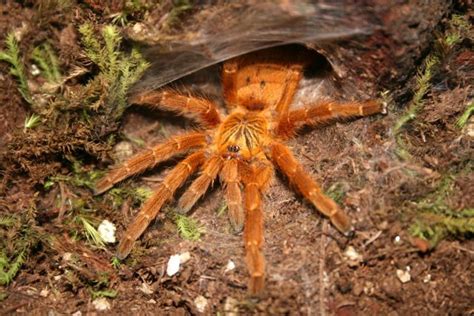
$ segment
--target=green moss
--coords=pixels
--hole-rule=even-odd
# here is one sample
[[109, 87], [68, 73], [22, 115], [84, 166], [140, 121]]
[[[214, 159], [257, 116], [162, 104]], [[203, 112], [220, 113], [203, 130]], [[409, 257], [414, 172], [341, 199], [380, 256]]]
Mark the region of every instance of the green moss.
[[84, 187], [93, 190], [95, 187], [95, 183], [98, 179], [102, 177], [104, 173], [100, 171], [93, 170], [89, 171], [85, 170], [81, 163], [70, 156], [70, 160], [72, 160], [72, 174], [68, 175], [58, 175], [50, 177], [43, 185], [45, 189], [48, 189], [54, 185], [55, 183], [62, 182], [68, 183], [76, 187]]
[[114, 256], [113, 256], [111, 260], [111, 264], [114, 269], [120, 269], [121, 264], [121, 260], [118, 257]]
[[101, 236], [90, 220], [85, 217], [81, 216], [77, 216], [75, 220], [82, 224], [83, 228], [83, 233], [86, 238], [89, 242], [90, 243], [100, 248], [105, 248], [105, 243]]
[[82, 36], [82, 42], [86, 54], [89, 59], [98, 66], [100, 71], [98, 75], [91, 80], [85, 88], [90, 92], [89, 99], [90, 108], [96, 110], [102, 106], [107, 106], [107, 112], [111, 113], [113, 117], [117, 119], [121, 116], [127, 105], [126, 94], [131, 85], [138, 79], [149, 65], [142, 57], [138, 50], [132, 49], [130, 53], [125, 53], [120, 50], [120, 46], [122, 39], [116, 27], [112, 25], [107, 25], [102, 29], [100, 39], [96, 34], [94, 28], [89, 24], [84, 24], [78, 29]]
[[25, 213], [20, 216], [10, 215], [0, 217], [0, 285], [6, 285], [10, 283], [17, 274], [30, 253], [32, 248], [38, 243], [41, 238], [35, 230], [34, 226], [28, 221], [29, 215], [27, 210]]
[[337, 203], [340, 204], [341, 204], [345, 195], [345, 192], [343, 184], [339, 183], [336, 183], [332, 185], [331, 186], [327, 191], [326, 194]]
[[175, 222], [179, 233], [182, 238], [187, 240], [196, 241], [200, 239], [201, 235], [204, 230], [203, 229], [198, 223], [197, 221], [189, 217], [183, 215], [177, 214], [175, 216]]
[[418, 114], [424, 109], [424, 98], [431, 87], [431, 82], [445, 56], [463, 39], [463, 35], [468, 29], [467, 23], [463, 16], [454, 15], [448, 23], [447, 29], [444, 34], [437, 38], [437, 42], [432, 51], [424, 60], [416, 76], [416, 83], [413, 97], [405, 111], [395, 123], [392, 130], [397, 142], [396, 154], [404, 160], [412, 159], [409, 150], [409, 144], [403, 136], [401, 132], [408, 124], [416, 119]]
[[472, 102], [468, 104], [464, 112], [463, 113], [458, 119], [456, 123], [456, 124], [459, 128], [463, 128], [466, 124], [470, 117], [474, 112], [474, 102]]
[[95, 290], [91, 288], [89, 290], [93, 299], [104, 297], [109, 298], [116, 298], [118, 294], [118, 292], [117, 291], [112, 289], [102, 290]]
[[24, 124], [24, 131], [25, 133], [28, 129], [32, 129], [39, 125], [41, 122], [41, 118], [39, 115], [33, 114], [32, 115], [26, 118]]
[[22, 249], [19, 253], [9, 258], [4, 251], [0, 251], [0, 285], [6, 285], [10, 283], [16, 275], [20, 269], [24, 262], [26, 258], [26, 250]]
[[452, 209], [445, 200], [455, 192], [455, 176], [448, 176], [440, 181], [435, 191], [425, 197], [413, 205], [417, 215], [415, 223], [411, 225], [409, 231], [414, 236], [428, 241], [430, 247], [435, 247], [440, 241], [448, 236], [459, 237], [465, 236], [470, 234], [474, 234], [474, 208]]
[[18, 43], [14, 37], [13, 33], [9, 33], [5, 40], [5, 44], [7, 48], [5, 51], [0, 51], [0, 61], [5, 61], [11, 65], [10, 72], [18, 81], [19, 86], [18, 89], [24, 100], [31, 104], [33, 103], [27, 80], [23, 63], [21, 59]]
[[51, 84], [58, 84], [61, 80], [62, 76], [60, 70], [58, 59], [56, 55], [53, 50], [49, 44], [45, 43], [37, 47], [33, 50], [32, 57], [33, 61], [40, 67], [42, 76]]

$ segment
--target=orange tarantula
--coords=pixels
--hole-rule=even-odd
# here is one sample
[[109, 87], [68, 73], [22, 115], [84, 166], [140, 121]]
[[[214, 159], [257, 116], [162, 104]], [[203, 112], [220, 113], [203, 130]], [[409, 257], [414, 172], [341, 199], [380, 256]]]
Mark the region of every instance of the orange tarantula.
[[128, 255], [134, 244], [167, 201], [171, 199], [178, 188], [195, 172], [199, 174], [178, 201], [178, 211], [187, 213], [218, 177], [223, 187], [231, 224], [237, 230], [244, 230], [246, 262], [250, 274], [249, 291], [257, 294], [264, 286], [265, 266], [262, 250], [263, 240], [263, 217], [262, 195], [267, 189], [276, 169], [281, 171], [301, 194], [326, 216], [339, 231], [346, 233], [351, 231], [350, 219], [333, 200], [324, 194], [318, 184], [311, 178], [284, 143], [296, 134], [297, 129], [305, 125], [315, 125], [335, 119], [369, 115], [385, 111], [380, 103], [373, 101], [339, 103], [335, 101], [321, 101], [295, 109], [290, 108], [305, 68], [312, 61], [307, 50], [291, 53], [276, 49], [267, 49], [231, 59], [224, 63], [222, 69], [222, 82], [224, 98], [229, 113], [224, 115], [218, 111], [216, 104], [208, 99], [185, 95], [170, 89], [139, 93], [130, 98], [130, 102], [178, 112], [194, 119], [200, 124], [201, 129], [172, 138], [135, 156], [112, 170], [97, 183], [96, 190], [98, 195], [124, 179], [152, 167], [178, 154], [190, 153], [169, 172], [155, 192], [146, 202], [123, 236], [118, 247], [117, 256], [122, 259]]

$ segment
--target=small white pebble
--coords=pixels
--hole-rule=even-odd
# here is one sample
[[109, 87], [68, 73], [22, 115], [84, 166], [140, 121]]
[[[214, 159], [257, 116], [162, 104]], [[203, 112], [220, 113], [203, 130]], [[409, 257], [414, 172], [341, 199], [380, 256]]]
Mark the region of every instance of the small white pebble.
[[203, 296], [200, 295], [195, 298], [194, 302], [196, 306], [196, 307], [200, 313], [204, 313], [205, 310], [208, 304], [208, 303], [207, 299]]
[[170, 256], [170, 258], [167, 265], [167, 269], [166, 271], [167, 275], [171, 277], [172, 276], [176, 274], [179, 270], [180, 269], [180, 265], [186, 263], [191, 257], [190, 253], [189, 252], [185, 252], [183, 253]]
[[227, 264], [224, 272], [228, 272], [234, 270], [235, 268], [235, 263], [231, 260], [229, 258], [229, 260]]
[[151, 299], [147, 301], [147, 303], [154, 304], [158, 303], [155, 301], [157, 300]]
[[98, 228], [98, 231], [103, 240], [108, 243], [115, 243], [116, 241], [115, 234], [116, 228], [114, 224], [107, 220], [103, 220], [100, 224]]
[[397, 269], [396, 272], [396, 274], [398, 278], [402, 283], [406, 283], [410, 281], [411, 280], [410, 269], [403, 270], [399, 269]]
[[397, 244], [399, 244], [401, 241], [401, 237], [397, 235], [394, 239], [394, 243]]
[[31, 67], [30, 72], [32, 76], [37, 76], [41, 73], [37, 65], [36, 64], [32, 64]]
[[180, 261], [180, 256], [179, 254], [177, 255], [171, 255], [167, 265], [167, 269], [166, 271], [167, 275], [171, 277], [172, 276], [176, 274], [179, 271], [181, 259]]
[[426, 283], [430, 282], [431, 280], [431, 274], [427, 274], [423, 279], [423, 282]]
[[41, 290], [39, 294], [41, 297], [46, 297], [48, 296], [50, 291], [46, 288], [45, 288]]
[[349, 266], [356, 266], [360, 264], [363, 260], [363, 258], [361, 254], [359, 254], [353, 246], [348, 246], [344, 252], [344, 256], [348, 259], [348, 262]]
[[92, 303], [94, 307], [97, 311], [103, 311], [110, 310], [111, 307], [110, 304], [106, 298], [97, 298], [99, 299], [95, 299]]
[[180, 263], [183, 264], [190, 260], [191, 256], [189, 252], [184, 252], [179, 255], [180, 259]]
[[61, 275], [57, 275], [52, 278], [56, 281], [58, 281], [63, 277]]
[[71, 315], [73, 316], [82, 316], [82, 312], [80, 311], [76, 311], [76, 312]]

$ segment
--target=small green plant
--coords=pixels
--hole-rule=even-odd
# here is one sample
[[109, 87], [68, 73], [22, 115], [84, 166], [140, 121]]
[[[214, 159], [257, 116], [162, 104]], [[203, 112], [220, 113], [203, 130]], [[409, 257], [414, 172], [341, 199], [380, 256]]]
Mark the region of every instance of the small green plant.
[[176, 214], [175, 217], [175, 221], [179, 233], [182, 238], [188, 240], [195, 241], [199, 240], [203, 231], [203, 228], [193, 219], [184, 215]]
[[0, 51], [0, 61], [4, 61], [11, 64], [10, 73], [17, 78], [19, 86], [18, 90], [26, 102], [32, 104], [32, 100], [23, 63], [21, 59], [20, 52], [17, 41], [15, 38], [13, 33], [9, 33], [5, 39], [6, 51]]
[[105, 243], [101, 236], [97, 230], [92, 224], [89, 220], [82, 216], [77, 216], [76, 218], [83, 226], [84, 230], [84, 234], [87, 240], [92, 244], [100, 248], [104, 248], [105, 247]]
[[45, 43], [37, 47], [33, 50], [32, 57], [33, 61], [38, 64], [41, 70], [42, 75], [48, 82], [52, 84], [58, 84], [61, 80], [61, 74], [58, 60], [56, 55], [53, 50], [49, 44]]
[[89, 290], [93, 299], [104, 297], [109, 298], [113, 298], [117, 297], [118, 293], [117, 291], [112, 289], [102, 290], [95, 290], [90, 288]]
[[329, 197], [335, 201], [336, 203], [341, 204], [343, 199], [345, 195], [345, 192], [343, 184], [339, 183], [334, 183], [334, 184], [330, 186], [326, 193]]
[[134, 190], [135, 192], [135, 199], [141, 202], [143, 202], [152, 196], [153, 192], [154, 191], [149, 188], [145, 187], [138, 187]]
[[410, 226], [409, 232], [414, 236], [428, 241], [430, 248], [434, 247], [443, 239], [449, 235], [456, 236], [460, 236], [470, 234], [474, 234], [474, 208], [467, 208], [459, 210], [455, 210], [449, 207], [445, 200], [455, 191], [454, 181], [454, 177], [449, 176], [441, 180], [436, 190], [418, 202], [414, 204], [417, 215], [417, 220]]
[[24, 124], [24, 131], [25, 133], [28, 129], [32, 129], [37, 126], [41, 123], [41, 118], [39, 115], [33, 114], [32, 115], [26, 118]]
[[456, 123], [456, 124], [459, 128], [463, 128], [466, 124], [470, 117], [474, 112], [474, 101], [470, 101], [472, 102], [468, 104], [465, 111], [463, 113], [458, 119]]
[[23, 264], [26, 260], [32, 248], [40, 239], [37, 232], [31, 227], [31, 224], [27, 223], [27, 217], [22, 217], [14, 215], [6, 215], [0, 217], [0, 285], [6, 285], [10, 283], [17, 274]]
[[451, 48], [463, 40], [463, 33], [468, 32], [471, 27], [470, 23], [466, 19], [463, 15], [458, 15], [454, 14], [451, 18], [448, 24], [449, 31], [446, 34], [444, 38], [444, 44]]
[[100, 72], [92, 81], [88, 83], [87, 90], [90, 94], [88, 99], [92, 109], [97, 109], [104, 104], [108, 105], [115, 118], [119, 118], [125, 109], [127, 104], [126, 99], [126, 94], [131, 85], [139, 78], [149, 65], [142, 57], [138, 50], [134, 49], [128, 54], [120, 51], [120, 44], [122, 40], [117, 28], [112, 25], [108, 25], [103, 28], [101, 32], [101, 38], [98, 38], [94, 29], [91, 24], [84, 24], [78, 29], [82, 36], [82, 42], [86, 54], [89, 59], [99, 67]]
[[409, 105], [407, 110], [397, 121], [393, 129], [394, 134], [398, 135], [401, 129], [410, 121], [416, 118], [416, 116], [423, 106], [423, 98], [427, 92], [430, 86], [430, 82], [432, 78], [435, 71], [435, 67], [439, 65], [440, 59], [435, 55], [429, 55], [425, 60], [422, 67], [422, 70], [419, 70], [416, 79], [416, 86], [415, 93]]
[[121, 264], [121, 260], [118, 257], [114, 256], [113, 256], [111, 260], [111, 264], [114, 269], [120, 269]]
[[18, 254], [14, 256], [9, 258], [5, 252], [3, 251], [0, 252], [0, 285], [6, 285], [10, 283], [16, 275], [24, 262], [26, 258], [26, 250], [24, 249], [18, 252]]
[[3, 216], [1, 217], [0, 218], [0, 226], [4, 226], [9, 227], [14, 225], [17, 220], [15, 217], [11, 216]]

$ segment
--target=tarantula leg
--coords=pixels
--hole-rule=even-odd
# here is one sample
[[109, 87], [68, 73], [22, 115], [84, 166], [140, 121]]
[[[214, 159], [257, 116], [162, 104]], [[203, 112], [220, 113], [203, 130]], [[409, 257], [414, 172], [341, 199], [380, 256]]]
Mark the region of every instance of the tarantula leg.
[[336, 228], [345, 234], [349, 233], [352, 229], [349, 217], [344, 213], [332, 199], [326, 196], [316, 182], [304, 171], [302, 167], [294, 157], [289, 148], [282, 144], [276, 142], [271, 145], [271, 152], [272, 160], [304, 196], [322, 213], [328, 217]]
[[125, 162], [121, 165], [113, 169], [103, 178], [96, 183], [95, 195], [100, 194], [108, 190], [115, 184], [132, 175], [140, 173], [177, 154], [185, 152], [193, 148], [203, 147], [207, 144], [206, 135], [202, 133], [191, 133], [175, 137], [164, 143], [156, 146], [136, 155]]
[[253, 182], [245, 185], [245, 203], [246, 213], [244, 233], [246, 256], [246, 261], [250, 274], [249, 290], [253, 295], [259, 292], [263, 289], [265, 272], [265, 261], [262, 253], [263, 237], [263, 214], [261, 204], [261, 195], [256, 183]]
[[283, 91], [283, 95], [276, 106], [276, 112], [282, 115], [288, 112], [288, 109], [292, 102], [303, 73], [303, 65], [299, 64], [295, 64], [290, 66], [287, 73], [284, 84], [285, 88]]
[[219, 155], [213, 155], [202, 167], [202, 171], [200, 175], [194, 181], [184, 194], [181, 197], [178, 203], [178, 212], [183, 213], [187, 213], [193, 206], [197, 201], [207, 190], [209, 186], [216, 178], [223, 165], [223, 158]]
[[249, 171], [243, 176], [245, 199], [245, 215], [244, 236], [246, 255], [246, 263], [250, 273], [249, 290], [252, 294], [257, 294], [263, 289], [265, 274], [265, 262], [262, 250], [264, 240], [263, 225], [262, 192], [267, 188], [272, 172], [272, 166], [268, 164], [258, 168], [251, 166]]
[[142, 92], [129, 98], [129, 102], [135, 104], [148, 105], [154, 107], [177, 112], [190, 117], [195, 118], [206, 127], [215, 127], [222, 121], [216, 106], [213, 102], [204, 98], [200, 98], [193, 96], [189, 96], [181, 94], [177, 91], [169, 90], [160, 90], [158, 91], [152, 91]]
[[117, 257], [123, 259], [128, 255], [132, 248], [134, 243], [141, 235], [156, 216], [164, 203], [172, 197], [177, 188], [179, 188], [185, 181], [205, 160], [205, 151], [199, 151], [190, 155], [179, 163], [178, 163], [176, 167], [170, 171], [156, 191], [146, 202], [135, 219], [126, 231], [119, 244], [117, 252]]
[[229, 219], [232, 226], [236, 232], [242, 231], [243, 227], [245, 214], [244, 213], [242, 205], [242, 197], [240, 185], [240, 180], [238, 166], [238, 161], [234, 159], [230, 159], [225, 161], [222, 169], [220, 173], [221, 180], [225, 186], [225, 198], [227, 203]]
[[362, 102], [350, 102], [342, 103], [334, 101], [323, 100], [310, 106], [294, 110], [280, 117], [276, 131], [278, 136], [286, 138], [292, 137], [298, 128], [304, 125], [314, 125], [328, 122], [332, 120], [338, 119], [372, 115], [378, 113], [386, 114], [386, 107], [380, 102], [373, 100]]
[[226, 102], [229, 107], [235, 107], [238, 103], [236, 82], [237, 80], [236, 76], [238, 71], [238, 64], [236, 60], [231, 60], [224, 63], [222, 70], [222, 85], [224, 96]]

